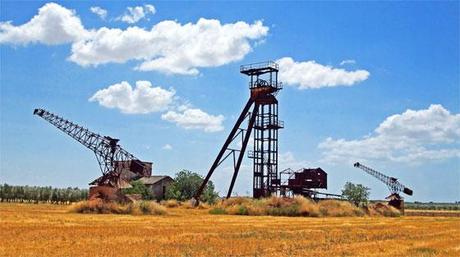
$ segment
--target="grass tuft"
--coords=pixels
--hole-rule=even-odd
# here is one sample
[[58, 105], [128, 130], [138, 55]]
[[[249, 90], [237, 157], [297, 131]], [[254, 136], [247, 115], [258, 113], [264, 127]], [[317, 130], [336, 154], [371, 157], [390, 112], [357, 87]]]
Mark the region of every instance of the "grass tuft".
[[93, 200], [87, 201], [82, 201], [77, 203], [73, 205], [69, 208], [69, 212], [77, 213], [90, 214], [120, 214], [143, 215], [162, 215], [167, 214], [166, 208], [153, 201], [140, 201], [132, 203], [127, 204], [123, 204], [114, 202], [107, 202], [100, 199]]
[[241, 197], [229, 198], [213, 206], [208, 213], [215, 214], [246, 215], [253, 216], [267, 215], [276, 216], [293, 216], [316, 217], [359, 217], [367, 215], [374, 216], [399, 217], [401, 213], [393, 207], [382, 204], [372, 205], [364, 209], [357, 207], [348, 201], [332, 200], [324, 200], [317, 203], [308, 198], [300, 196], [296, 196], [292, 198], [278, 197], [273, 197], [261, 199], [253, 199]]

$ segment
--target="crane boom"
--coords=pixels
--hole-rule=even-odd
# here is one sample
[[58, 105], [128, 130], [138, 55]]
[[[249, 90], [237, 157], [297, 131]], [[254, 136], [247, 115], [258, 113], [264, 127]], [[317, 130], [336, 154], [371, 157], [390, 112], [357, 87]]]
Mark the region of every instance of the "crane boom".
[[117, 186], [118, 181], [122, 171], [126, 169], [134, 173], [139, 176], [151, 176], [151, 167], [147, 167], [144, 163], [118, 145], [119, 139], [115, 139], [108, 136], [102, 136], [50, 112], [43, 109], [35, 109], [33, 113], [47, 121], [89, 149], [94, 152], [103, 176], [90, 183], [91, 184]]
[[367, 173], [373, 176], [387, 185], [389, 189], [392, 194], [396, 194], [400, 192], [403, 192], [408, 195], [412, 195], [413, 191], [402, 184], [398, 181], [397, 182], [397, 178], [391, 177], [383, 174], [371, 168], [359, 163], [360, 162], [356, 162], [353, 166], [363, 170]]

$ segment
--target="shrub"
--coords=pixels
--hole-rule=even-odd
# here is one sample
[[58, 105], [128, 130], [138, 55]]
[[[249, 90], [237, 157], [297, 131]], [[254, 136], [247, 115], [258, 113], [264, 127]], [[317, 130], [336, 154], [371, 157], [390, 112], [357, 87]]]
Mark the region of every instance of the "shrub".
[[323, 200], [325, 201], [320, 201], [318, 204], [320, 212], [323, 216], [345, 217], [346, 216], [364, 216], [364, 211], [347, 201], [331, 200]]
[[225, 210], [225, 209], [218, 207], [216, 207], [212, 209], [208, 212], [211, 214], [219, 215], [226, 214], [227, 214]]
[[379, 203], [375, 203], [377, 204], [374, 204], [369, 207], [370, 211], [369, 210], [370, 215], [376, 215], [388, 217], [397, 217], [401, 216], [401, 212], [392, 206], [385, 204]]
[[149, 215], [162, 215], [166, 214], [166, 209], [160, 205], [155, 202], [147, 201], [142, 201], [133, 203], [125, 204], [104, 201], [100, 199], [94, 199], [94, 200], [78, 202], [70, 207], [69, 211], [74, 213], [95, 214], [114, 214]]
[[180, 206], [182, 204], [179, 201], [172, 199], [169, 200], [160, 202], [162, 203], [161, 204], [168, 208], [175, 208]]

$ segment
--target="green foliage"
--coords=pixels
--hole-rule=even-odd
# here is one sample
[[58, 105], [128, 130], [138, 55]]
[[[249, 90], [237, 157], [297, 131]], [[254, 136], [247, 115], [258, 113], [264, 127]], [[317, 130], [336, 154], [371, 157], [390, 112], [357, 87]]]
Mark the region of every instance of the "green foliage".
[[348, 182], [344, 185], [344, 189], [342, 191], [342, 195], [349, 201], [353, 203], [357, 206], [364, 205], [366, 205], [368, 201], [370, 192], [369, 191], [370, 189], [360, 184], [356, 185], [350, 182]]
[[138, 194], [142, 196], [142, 199], [146, 200], [150, 200], [153, 199], [153, 196], [150, 190], [140, 181], [134, 181], [130, 183], [132, 187], [130, 188], [121, 189], [124, 194]]
[[210, 214], [219, 215], [227, 214], [224, 208], [218, 207], [216, 207], [212, 209], [209, 212]]
[[[199, 174], [186, 170], [182, 170], [176, 174], [174, 181], [167, 190], [166, 195], [166, 199], [174, 199], [180, 201], [185, 201], [189, 200], [193, 197], [203, 181], [203, 178]], [[212, 182], [213, 181], [209, 181], [202, 194], [201, 199], [202, 201], [207, 202], [211, 204], [215, 202], [218, 197], [218, 193], [215, 192], [215, 188]]]
[[88, 195], [88, 190], [84, 189], [73, 188], [69, 187], [60, 189], [60, 188], [45, 187], [31, 186], [14, 186], [6, 184], [0, 185], [0, 202], [13, 202], [36, 203], [42, 202], [57, 203], [66, 203], [75, 202], [87, 199]]

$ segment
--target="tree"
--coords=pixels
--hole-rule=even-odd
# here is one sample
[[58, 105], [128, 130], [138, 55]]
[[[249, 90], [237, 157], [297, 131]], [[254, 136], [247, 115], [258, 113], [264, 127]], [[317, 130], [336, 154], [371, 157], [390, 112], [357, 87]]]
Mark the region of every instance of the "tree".
[[[187, 170], [183, 170], [177, 173], [176, 172], [175, 180], [170, 186], [167, 190], [166, 195], [166, 199], [175, 199], [180, 201], [184, 201], [189, 200], [193, 197], [200, 186], [204, 179], [198, 174]], [[201, 197], [202, 201], [210, 203], [214, 203], [218, 197], [218, 194], [215, 190], [214, 184], [210, 180], [206, 186]]]
[[342, 196], [344, 196], [347, 200], [352, 202], [357, 206], [359, 206], [363, 204], [367, 204], [370, 192], [369, 193], [370, 189], [360, 184], [356, 185], [350, 182], [346, 182], [342, 191]]
[[134, 181], [130, 183], [132, 187], [130, 188], [123, 189], [122, 192], [125, 194], [140, 194], [144, 200], [148, 200], [152, 199], [152, 195], [149, 189], [140, 181]]

